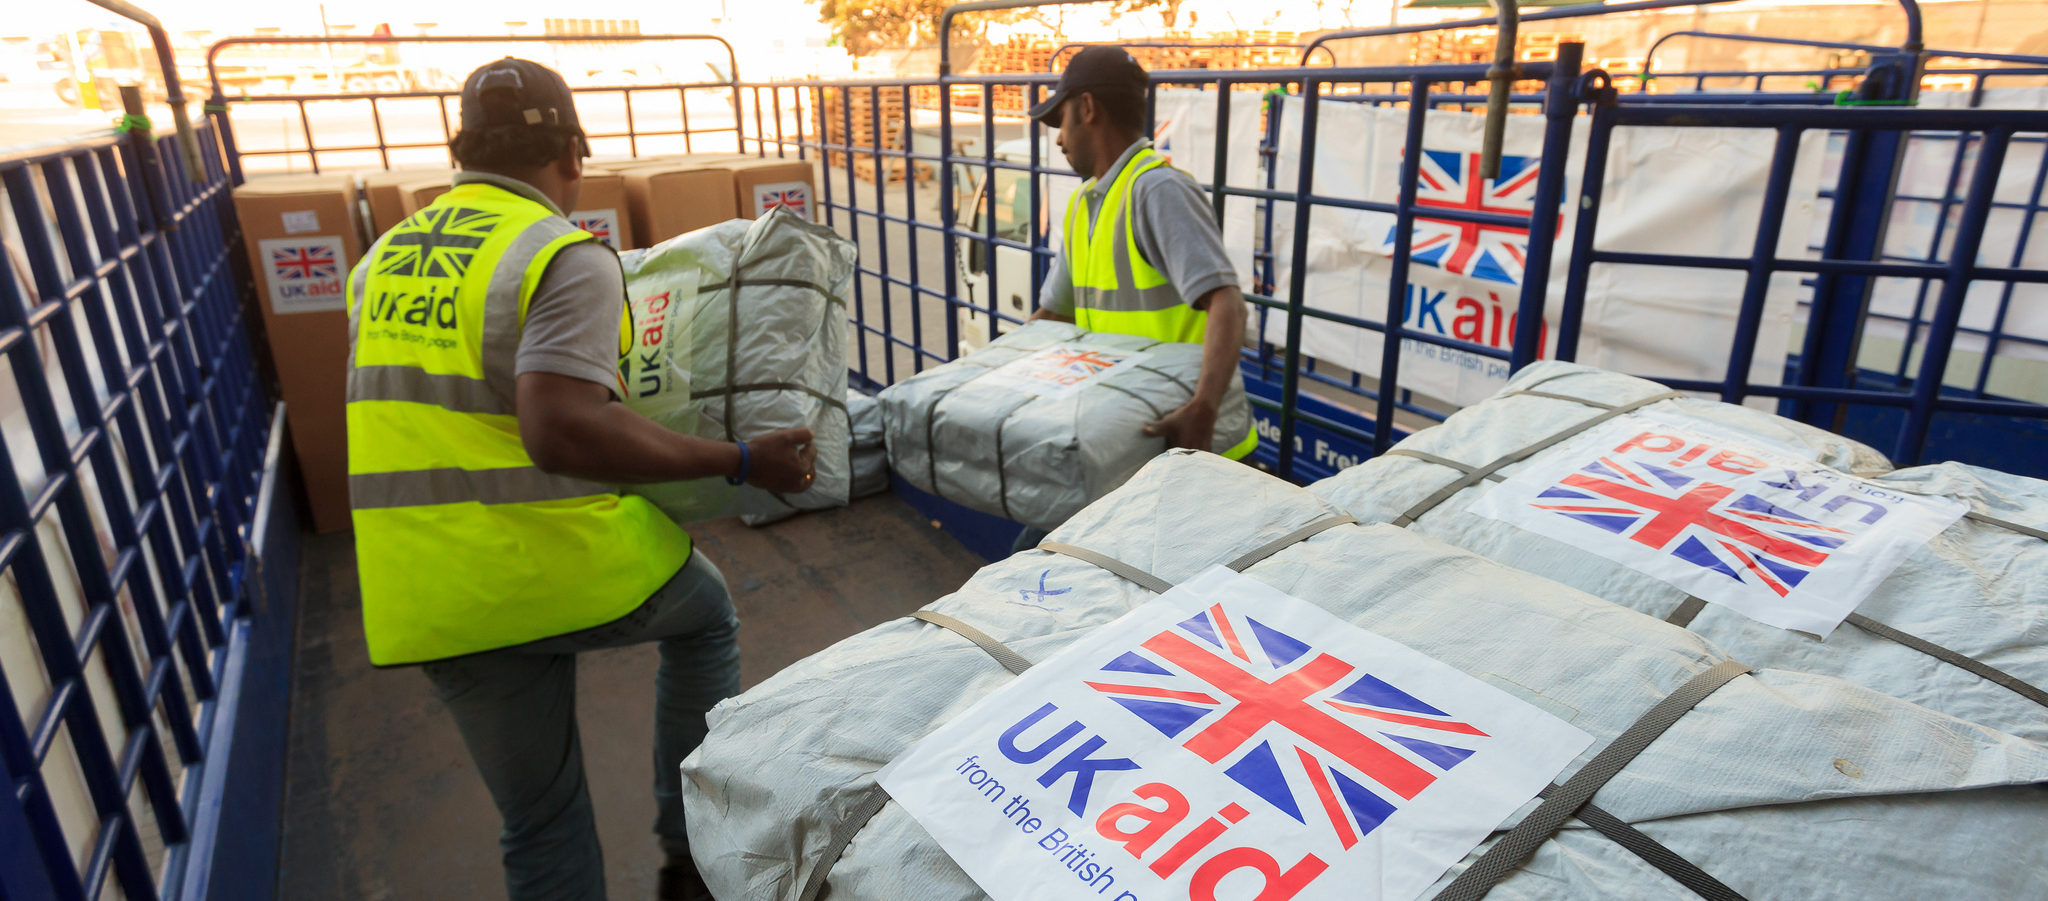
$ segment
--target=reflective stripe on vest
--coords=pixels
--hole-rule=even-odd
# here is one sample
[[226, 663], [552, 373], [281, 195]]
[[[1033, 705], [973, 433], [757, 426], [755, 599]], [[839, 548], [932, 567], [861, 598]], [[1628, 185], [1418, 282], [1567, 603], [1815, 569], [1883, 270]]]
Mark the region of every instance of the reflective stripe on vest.
[[[549, 263], [567, 246], [595, 239], [538, 203], [487, 183], [461, 184], [381, 237], [351, 275], [348, 294], [351, 336], [347, 415], [350, 485], [367, 640], [375, 665], [415, 663], [497, 649], [600, 625], [633, 611], [681, 567], [689, 555], [689, 537], [647, 500], [618, 495], [610, 485], [542, 472], [527, 455], [518, 429], [514, 367], [528, 304]], [[621, 321], [620, 353], [629, 346], [630, 324]]]
[[1092, 180], [1068, 203], [1064, 239], [1074, 290], [1076, 324], [1088, 330], [1137, 335], [1167, 342], [1202, 343], [1208, 316], [1188, 305], [1162, 272], [1147, 262], [1137, 248], [1132, 220], [1135, 204], [1134, 182], [1145, 172], [1166, 165], [1166, 160], [1147, 147], [1133, 156], [1112, 183], [1092, 221], [1085, 197], [1094, 184]]
[[[1133, 155], [1109, 189], [1091, 222], [1085, 196], [1095, 183], [1089, 180], [1068, 202], [1064, 234], [1068, 265], [1073, 280], [1076, 324], [1087, 330], [1140, 336], [1167, 342], [1203, 344], [1206, 336], [1208, 314], [1187, 304], [1165, 275], [1147, 262], [1137, 248], [1132, 222], [1135, 211], [1135, 182], [1141, 174], [1168, 163], [1148, 147]], [[1230, 459], [1243, 459], [1258, 448], [1256, 424], [1244, 438], [1222, 454]], [[1111, 227], [1103, 229], [1105, 215]]]

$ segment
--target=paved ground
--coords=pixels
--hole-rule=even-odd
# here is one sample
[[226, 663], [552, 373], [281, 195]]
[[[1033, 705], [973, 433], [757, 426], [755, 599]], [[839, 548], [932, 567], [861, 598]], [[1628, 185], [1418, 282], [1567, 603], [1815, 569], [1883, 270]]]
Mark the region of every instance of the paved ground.
[[[295, 675], [280, 895], [293, 901], [504, 898], [496, 845], [497, 817], [452, 724], [416, 670], [373, 670], [365, 656], [350, 534], [313, 537], [304, 548], [302, 621]], [[838, 511], [807, 515], [765, 529], [749, 529], [730, 519], [693, 528], [696, 545], [718, 563], [730, 582], [743, 623], [741, 635], [743, 684], [751, 686], [779, 669], [848, 635], [919, 608], [961, 584], [983, 562], [893, 497], [883, 495]], [[653, 817], [649, 763], [656, 654], [652, 645], [588, 654], [579, 663], [579, 709], [588, 773], [608, 864], [608, 888], [613, 899], [652, 899], [659, 857], [650, 830]]]

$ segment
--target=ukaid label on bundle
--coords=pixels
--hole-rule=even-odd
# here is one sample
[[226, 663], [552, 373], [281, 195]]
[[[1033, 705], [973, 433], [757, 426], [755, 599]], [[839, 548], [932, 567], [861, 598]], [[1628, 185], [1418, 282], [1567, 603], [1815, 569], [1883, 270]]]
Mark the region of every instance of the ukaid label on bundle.
[[775, 211], [757, 220], [735, 220], [679, 236], [653, 248], [621, 253], [630, 303], [632, 342], [621, 369], [626, 405], [672, 431], [718, 441], [742, 440], [781, 428], [810, 427], [819, 450], [813, 487], [798, 495], [778, 495], [748, 486], [734, 488], [715, 478], [633, 487], [681, 523], [736, 514], [760, 522], [798, 511], [845, 505], [851, 479], [849, 452], [851, 425], [845, 402], [845, 290], [853, 271], [855, 248], [844, 238], [787, 212]]
[[1471, 512], [1565, 541], [1769, 625], [1826, 637], [1908, 556], [1968, 511], [1959, 499], [1904, 494], [1827, 468], [1795, 450], [1720, 432], [1701, 420], [1646, 411], [1617, 418], [1536, 459], [1472, 505]]
[[[1089, 332], [1068, 323], [1032, 321], [968, 356], [897, 383], [881, 394], [891, 469], [917, 487], [965, 506], [1043, 528], [1055, 527], [1091, 501], [1115, 488], [1166, 447], [1165, 438], [1144, 435], [1144, 426], [1165, 417], [1190, 399], [1201, 375], [1202, 345], [1163, 342], [1136, 336]], [[1245, 457], [1257, 444], [1240, 378], [1234, 372], [1217, 414], [1211, 450], [1232, 457]]]
[[1071, 645], [914, 744], [879, 773], [879, 782], [996, 901], [1055, 899], [1410, 899], [1417, 896], [1591, 744], [1590, 735], [1471, 676], [1254, 580], [1217, 566]]

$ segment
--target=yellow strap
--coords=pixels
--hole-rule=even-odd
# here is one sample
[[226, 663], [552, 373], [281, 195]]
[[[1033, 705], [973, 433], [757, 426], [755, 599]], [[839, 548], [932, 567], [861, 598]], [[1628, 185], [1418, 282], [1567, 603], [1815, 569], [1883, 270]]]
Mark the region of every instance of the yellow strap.
[[1255, 422], [1245, 438], [1221, 455], [1228, 459], [1235, 460], [1241, 460], [1255, 451], [1259, 444], [1259, 439]]

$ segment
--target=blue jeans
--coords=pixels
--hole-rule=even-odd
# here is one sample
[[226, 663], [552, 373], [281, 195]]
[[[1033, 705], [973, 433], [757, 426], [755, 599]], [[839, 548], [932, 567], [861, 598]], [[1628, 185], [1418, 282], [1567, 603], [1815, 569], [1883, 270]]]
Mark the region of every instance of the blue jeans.
[[684, 567], [641, 606], [620, 619], [590, 629], [486, 653], [427, 664], [422, 668], [453, 717], [502, 817], [501, 848], [509, 899], [605, 899], [604, 867], [583, 767], [575, 710], [576, 653], [656, 640], [661, 658], [656, 680], [655, 785], [658, 813], [655, 830], [666, 853], [687, 859], [689, 851], [680, 786], [680, 761], [700, 744], [707, 733], [705, 711], [738, 691], [737, 619], [724, 578], [710, 561], [694, 552]]

